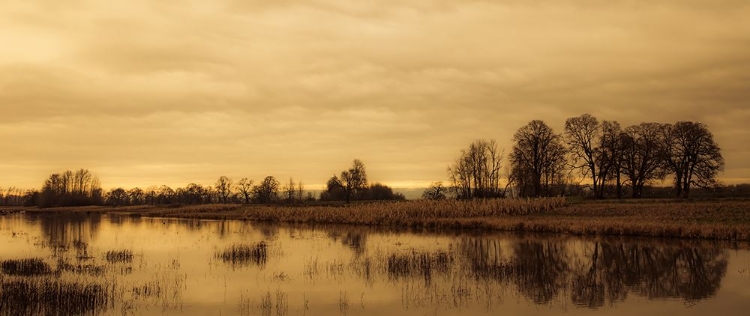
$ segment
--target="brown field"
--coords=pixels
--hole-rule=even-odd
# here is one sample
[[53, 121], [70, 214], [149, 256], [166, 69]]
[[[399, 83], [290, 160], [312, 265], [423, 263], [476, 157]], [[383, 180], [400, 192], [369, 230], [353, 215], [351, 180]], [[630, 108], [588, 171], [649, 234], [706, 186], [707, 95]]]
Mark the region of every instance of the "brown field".
[[[223, 205], [175, 206], [88, 207], [74, 209], [80, 212], [114, 212], [145, 216], [205, 219], [232, 219], [271, 222], [339, 224], [423, 228], [428, 229], [469, 229], [555, 233], [579, 235], [596, 235], [727, 240], [750, 241], [750, 200], [653, 200], [593, 201], [571, 202], [561, 198], [540, 199], [510, 199], [463, 201], [418, 201], [362, 203], [343, 206]], [[29, 212], [47, 212], [70, 211], [69, 207], [56, 209], [24, 209]]]

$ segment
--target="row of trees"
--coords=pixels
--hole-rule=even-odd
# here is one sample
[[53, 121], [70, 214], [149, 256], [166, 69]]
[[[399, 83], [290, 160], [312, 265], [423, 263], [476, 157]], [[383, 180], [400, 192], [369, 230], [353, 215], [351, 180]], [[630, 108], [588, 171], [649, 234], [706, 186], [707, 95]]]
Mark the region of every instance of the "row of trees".
[[[545, 196], [565, 194], [568, 187], [582, 178], [590, 184], [592, 194], [598, 198], [604, 198], [608, 187], [614, 186], [617, 197], [622, 197], [624, 185], [629, 187], [633, 197], [641, 197], [645, 186], [669, 177], [673, 178], [675, 195], [679, 197], [688, 197], [692, 186], [715, 188], [719, 185], [716, 176], [724, 169], [724, 161], [719, 147], [705, 124], [697, 122], [678, 122], [674, 124], [644, 123], [623, 128], [615, 121], [600, 121], [590, 114], [585, 114], [567, 119], [563, 134], [557, 134], [543, 121], [535, 120], [520, 128], [513, 136], [514, 145], [508, 157], [509, 165], [505, 170], [506, 182], [505, 187], [500, 187], [502, 152], [494, 141], [478, 140], [471, 144], [448, 169], [452, 193], [458, 198], [475, 198], [504, 197], [510, 190], [520, 196]], [[434, 183], [423, 197], [430, 198], [439, 189]]]
[[[295, 204], [316, 201], [315, 193], [306, 190], [302, 181], [296, 182], [291, 178], [284, 185], [273, 176], [268, 176], [258, 183], [245, 177], [236, 182], [223, 175], [211, 186], [191, 183], [184, 187], [174, 189], [166, 185], [154, 186], [145, 189], [137, 188], [127, 189], [119, 187], [104, 192], [97, 177], [85, 168], [74, 172], [70, 171], [52, 174], [44, 183], [41, 190], [31, 190], [25, 191], [14, 188], [0, 190], [0, 205], [19, 205], [48, 207], [65, 206], [108, 205], [118, 206], [123, 205], [205, 204], [216, 203], [249, 203], [267, 204], [276, 203]], [[404, 199], [403, 195], [396, 193], [388, 186], [381, 184], [368, 185], [365, 163], [355, 159], [351, 168], [341, 172], [340, 177], [334, 175], [328, 182], [326, 190], [321, 193], [321, 200], [332, 201], [371, 200], [399, 200]]]
[[334, 175], [327, 181], [326, 190], [321, 193], [320, 199], [324, 201], [345, 201], [348, 203], [352, 200], [404, 200], [405, 198], [402, 194], [393, 192], [392, 188], [382, 184], [376, 183], [372, 185], [368, 185], [366, 169], [364, 163], [358, 159], [354, 159], [351, 167], [341, 172], [340, 176]]

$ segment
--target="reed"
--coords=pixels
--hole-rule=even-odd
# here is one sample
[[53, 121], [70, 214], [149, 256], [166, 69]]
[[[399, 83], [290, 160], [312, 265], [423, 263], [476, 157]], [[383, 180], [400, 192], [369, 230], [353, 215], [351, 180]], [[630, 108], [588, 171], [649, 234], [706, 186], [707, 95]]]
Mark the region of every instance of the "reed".
[[50, 265], [39, 258], [28, 258], [24, 259], [17, 259], [5, 260], [0, 263], [0, 269], [4, 274], [22, 276], [33, 276], [46, 275], [52, 272]]
[[97, 314], [108, 308], [110, 304], [114, 302], [113, 292], [108, 284], [94, 283], [89, 284], [64, 282], [59, 280], [46, 278], [42, 280], [24, 278], [26, 279], [0, 280], [0, 315], [72, 315]]
[[133, 258], [133, 254], [132, 251], [128, 250], [120, 250], [116, 251], [112, 250], [113, 251], [107, 251], [105, 255], [106, 260], [110, 263], [131, 263]]
[[250, 245], [240, 244], [233, 245], [226, 249], [215, 254], [215, 256], [224, 262], [233, 265], [242, 265], [253, 264], [263, 266], [266, 264], [268, 256], [268, 245], [263, 241]]

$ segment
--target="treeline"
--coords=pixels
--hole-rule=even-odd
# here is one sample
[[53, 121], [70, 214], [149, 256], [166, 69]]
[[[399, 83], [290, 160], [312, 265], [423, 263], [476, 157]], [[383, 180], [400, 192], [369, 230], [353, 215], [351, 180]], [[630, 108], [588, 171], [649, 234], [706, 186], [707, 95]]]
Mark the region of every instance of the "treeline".
[[[77, 171], [67, 171], [50, 175], [40, 190], [23, 190], [12, 188], [0, 192], [0, 205], [17, 205], [47, 207], [102, 205], [118, 206], [133, 205], [188, 205], [222, 203], [265, 204], [303, 204], [318, 200], [313, 192], [306, 190], [302, 181], [295, 182], [293, 178], [283, 184], [273, 176], [268, 176], [256, 184], [252, 179], [244, 178], [235, 182], [230, 177], [222, 176], [212, 185], [204, 185], [192, 183], [180, 188], [172, 188], [166, 185], [154, 186], [144, 189], [138, 187], [127, 189], [119, 187], [104, 192], [97, 177], [85, 168]], [[395, 192], [389, 187], [380, 183], [368, 184], [365, 164], [355, 158], [352, 167], [329, 179], [326, 189], [320, 196], [320, 201], [344, 201], [348, 203], [354, 200], [405, 200], [404, 195]]]
[[442, 187], [442, 183], [434, 183], [424, 194], [424, 198], [443, 198], [447, 192], [460, 199], [514, 196], [529, 197], [585, 194], [600, 198], [611, 196], [622, 197], [627, 191], [634, 199], [643, 196], [644, 188], [667, 178], [673, 179], [673, 196], [687, 198], [693, 187], [708, 189], [719, 189], [721, 185], [716, 177], [724, 168], [724, 161], [719, 147], [705, 124], [697, 122], [657, 123], [643, 123], [622, 128], [617, 121], [600, 121], [589, 113], [567, 119], [562, 134], [555, 133], [544, 121], [535, 120], [520, 128], [512, 137], [514, 144], [508, 156], [508, 166], [502, 169], [503, 151], [498, 149], [494, 141], [478, 140], [471, 144], [448, 169], [451, 185], [448, 191]]

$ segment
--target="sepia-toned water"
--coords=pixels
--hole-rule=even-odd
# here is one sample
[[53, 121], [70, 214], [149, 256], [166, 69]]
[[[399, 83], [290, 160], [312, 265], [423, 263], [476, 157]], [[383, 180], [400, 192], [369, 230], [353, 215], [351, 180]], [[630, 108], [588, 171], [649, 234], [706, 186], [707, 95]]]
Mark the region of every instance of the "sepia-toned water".
[[634, 315], [746, 315], [750, 309], [750, 254], [745, 245], [699, 241], [578, 237], [561, 235], [521, 235], [459, 231], [435, 232], [348, 226], [280, 225], [235, 221], [205, 221], [90, 214], [37, 215], [28, 213], [0, 216], [0, 315], [439, 315], [557, 315], [561, 314]]

